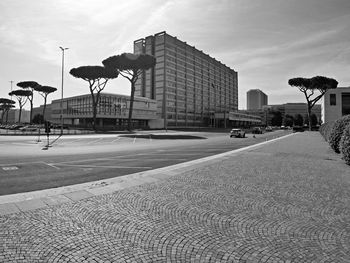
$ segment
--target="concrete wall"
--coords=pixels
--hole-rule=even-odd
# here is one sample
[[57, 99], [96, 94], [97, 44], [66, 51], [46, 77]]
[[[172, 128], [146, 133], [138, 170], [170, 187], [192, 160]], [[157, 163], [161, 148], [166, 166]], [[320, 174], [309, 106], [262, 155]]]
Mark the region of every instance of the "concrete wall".
[[[324, 122], [327, 122], [334, 121], [342, 117], [342, 94], [343, 92], [350, 93], [350, 87], [341, 87], [332, 90], [328, 90], [324, 96], [323, 100], [323, 104]], [[336, 105], [330, 105], [330, 94], [335, 94], [336, 96]]]

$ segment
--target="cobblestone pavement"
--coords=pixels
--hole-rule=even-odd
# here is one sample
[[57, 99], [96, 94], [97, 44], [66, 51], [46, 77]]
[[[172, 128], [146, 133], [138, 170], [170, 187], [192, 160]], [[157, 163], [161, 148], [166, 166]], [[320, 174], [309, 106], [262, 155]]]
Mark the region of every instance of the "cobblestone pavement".
[[343, 163], [340, 158], [331, 152], [318, 133], [305, 133], [294, 135], [267, 145], [232, 156], [228, 156], [217, 161], [185, 173], [174, 176], [164, 180], [78, 201], [30, 211], [0, 216], [0, 262], [350, 262], [350, 168]]

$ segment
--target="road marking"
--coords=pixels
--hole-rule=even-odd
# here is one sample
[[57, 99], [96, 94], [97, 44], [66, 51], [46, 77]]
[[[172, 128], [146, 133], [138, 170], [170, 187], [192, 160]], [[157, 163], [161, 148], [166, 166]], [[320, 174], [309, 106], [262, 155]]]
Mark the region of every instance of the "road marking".
[[114, 142], [121, 139], [119, 136], [118, 138], [112, 141], [113, 144]]
[[44, 162], [25, 162], [21, 163], [17, 163], [5, 164], [0, 164], [0, 167], [9, 166], [22, 165], [37, 164], [41, 164]]
[[69, 140], [65, 142], [60, 143], [58, 144], [63, 145], [70, 144], [81, 140], [84, 138], [80, 138], [78, 139], [77, 139], [70, 141]]
[[92, 144], [99, 141], [103, 139], [104, 138], [100, 138], [95, 140], [94, 140], [90, 142], [86, 143], [86, 144], [90, 145], [88, 144]]
[[200, 154], [198, 153], [199, 154], [193, 153], [184, 153], [180, 152], [178, 153], [155, 153], [139, 154], [140, 155], [144, 155], [148, 156], [153, 155], [157, 156], [162, 155], [160, 156], [167, 155], [175, 155], [188, 156], [192, 156]]
[[11, 143], [14, 145], [19, 145], [24, 146], [22, 145], [26, 146], [37, 145], [37, 143]]
[[12, 170], [16, 170], [19, 168], [15, 166], [11, 166], [9, 167], [2, 167], [3, 170], [8, 171]]
[[48, 163], [42, 162], [42, 163], [47, 165], [48, 166], [49, 166], [58, 170], [60, 170], [60, 168], [55, 166], [55, 165]]
[[117, 168], [121, 169], [123, 168], [128, 169], [132, 168], [143, 169], [152, 169], [152, 167], [147, 167], [127, 166], [106, 166], [90, 165], [83, 165], [75, 164], [77, 165], [69, 164], [56, 164], [54, 165], [64, 166], [75, 167], [92, 168]]

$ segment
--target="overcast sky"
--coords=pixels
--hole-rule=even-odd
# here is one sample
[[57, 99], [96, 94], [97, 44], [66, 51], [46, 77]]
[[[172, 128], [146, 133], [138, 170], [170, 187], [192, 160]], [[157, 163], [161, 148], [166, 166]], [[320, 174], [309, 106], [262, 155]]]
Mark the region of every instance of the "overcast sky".
[[[58, 91], [49, 96], [49, 100], [61, 98], [61, 63], [62, 53], [58, 46], [69, 47], [65, 54], [64, 97], [89, 93], [88, 86], [85, 81], [73, 77], [68, 73], [71, 68], [87, 65], [101, 65], [101, 61], [110, 56], [133, 51], [133, 41], [163, 31], [192, 45], [220, 61], [238, 72], [239, 108], [246, 109], [246, 92], [250, 89], [262, 89], [268, 96], [269, 104], [306, 101], [303, 96], [297, 89], [287, 85], [288, 79], [294, 77], [310, 77], [321, 75], [334, 78], [339, 82], [339, 86], [350, 86], [350, 0], [172, 0], [83, 0], [79, 1], [69, 0], [0, 0], [0, 97], [8, 97], [11, 88], [10, 81], [14, 80], [13, 89], [17, 89], [16, 82], [33, 80], [45, 85], [57, 87]], [[120, 77], [107, 84], [105, 92], [124, 94], [130, 95], [130, 83]], [[38, 94], [33, 98], [36, 107], [44, 102]]]

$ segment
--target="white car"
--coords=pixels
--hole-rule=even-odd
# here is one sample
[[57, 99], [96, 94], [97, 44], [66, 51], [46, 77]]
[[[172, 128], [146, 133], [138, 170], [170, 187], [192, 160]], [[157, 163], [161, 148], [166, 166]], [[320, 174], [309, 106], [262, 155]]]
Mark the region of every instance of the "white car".
[[232, 129], [230, 133], [230, 138], [234, 137], [239, 138], [244, 138], [245, 136], [245, 131], [241, 129], [235, 128], [237, 129]]
[[32, 125], [28, 125], [30, 126], [25, 126], [18, 129], [24, 132], [25, 131], [37, 131], [37, 127]]

